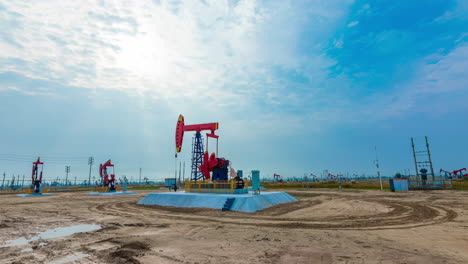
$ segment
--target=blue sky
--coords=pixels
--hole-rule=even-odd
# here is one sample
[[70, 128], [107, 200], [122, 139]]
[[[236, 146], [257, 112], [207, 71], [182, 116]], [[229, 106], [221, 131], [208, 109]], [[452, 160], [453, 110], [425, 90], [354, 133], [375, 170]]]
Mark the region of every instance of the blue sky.
[[[174, 174], [174, 129], [178, 115], [183, 114], [187, 123], [220, 122], [220, 154], [233, 162], [233, 168], [247, 170], [260, 169], [264, 177], [277, 173], [289, 177], [311, 173], [318, 174], [327, 169], [332, 173], [375, 174], [373, 146], [377, 146], [384, 175], [390, 175], [408, 168], [414, 171], [410, 143], [412, 135], [423, 147], [423, 136], [429, 135], [435, 169], [453, 170], [468, 166], [468, 115], [468, 2], [460, 0], [404, 1], [355, 1], [347, 0], [319, 1], [103, 1], [86, 3], [77, 1], [0, 1], [0, 173], [28, 175], [33, 157], [39, 155], [46, 161], [45, 174], [48, 179], [63, 176], [65, 164], [71, 166], [71, 177], [87, 178], [87, 156], [94, 156], [99, 164], [110, 158], [115, 162], [117, 175], [137, 176], [139, 168], [143, 167], [143, 176], [162, 179]], [[189, 164], [191, 135], [187, 133], [180, 161]]]

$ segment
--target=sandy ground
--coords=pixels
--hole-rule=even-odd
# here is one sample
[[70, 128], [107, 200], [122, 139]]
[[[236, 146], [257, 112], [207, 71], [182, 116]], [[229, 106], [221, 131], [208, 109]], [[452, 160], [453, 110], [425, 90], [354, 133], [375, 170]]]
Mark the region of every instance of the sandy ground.
[[[64, 263], [63, 258], [77, 259], [72, 263], [286, 263], [468, 263], [468, 192], [446, 191], [395, 193], [372, 191], [360, 191], [295, 190], [287, 191], [301, 201], [279, 206], [255, 213], [224, 212], [215, 210], [168, 208], [135, 205], [137, 201], [151, 191], [141, 191], [135, 195], [107, 196], [90, 196], [83, 193], [60, 193], [56, 196], [26, 198], [9, 195], [0, 196], [0, 263]], [[98, 224], [102, 226], [101, 230], [75, 234], [67, 237], [35, 241], [23, 246], [1, 247], [8, 240], [24, 237], [28, 238], [48, 229], [80, 224]]]

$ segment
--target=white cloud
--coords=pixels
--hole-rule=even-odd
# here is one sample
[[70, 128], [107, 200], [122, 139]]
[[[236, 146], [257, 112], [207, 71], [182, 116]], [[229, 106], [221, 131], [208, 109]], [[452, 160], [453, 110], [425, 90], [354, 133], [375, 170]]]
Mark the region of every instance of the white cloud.
[[358, 25], [359, 23], [359, 21], [354, 21], [350, 22], [347, 26], [348, 27], [353, 27]]
[[[329, 30], [324, 25], [331, 24], [343, 13], [333, 5], [318, 8], [307, 8], [288, 1], [260, 3], [256, 1], [244, 0], [234, 4], [227, 1], [210, 1], [206, 3], [193, 1], [161, 1], [160, 5], [149, 1], [130, 2], [126, 1], [102, 1], [102, 5], [94, 1], [44, 1], [8, 2], [4, 5], [9, 10], [1, 21], [15, 23], [19, 25], [1, 30], [20, 45], [16, 47], [3, 43], [7, 48], [0, 50], [0, 58], [11, 58], [23, 60], [26, 65], [7, 65], [8, 69], [31, 77], [59, 80], [68, 85], [90, 88], [117, 89], [132, 91], [148, 91], [157, 97], [192, 97], [196, 95], [220, 92], [227, 94], [239, 94], [238, 89], [274, 89], [258, 83], [255, 87], [246, 87], [256, 82], [271, 79], [271, 68], [277, 65], [289, 68], [299, 68], [303, 62], [296, 49], [305, 19], [310, 15], [322, 19], [315, 22], [323, 27], [317, 34]], [[236, 87], [237, 91], [226, 91], [225, 86]], [[10, 13], [21, 14], [13, 17]]]
[[342, 109], [343, 114], [350, 115], [350, 120], [355, 120], [358, 122], [368, 121], [385, 120], [407, 116], [417, 113], [423, 113], [434, 115], [445, 114], [451, 112], [456, 112], [468, 108], [466, 104], [465, 97], [457, 97], [461, 93], [468, 94], [468, 76], [466, 73], [468, 57], [468, 45], [461, 44], [445, 55], [441, 54], [434, 54], [427, 56], [415, 65], [416, 69], [414, 76], [411, 80], [400, 85], [390, 93], [384, 91], [366, 100], [368, 102], [360, 102], [364, 107]]
[[455, 3], [450, 10], [448, 10], [443, 14], [435, 19], [436, 22], [447, 22], [447, 21], [460, 19], [461, 20], [466, 20], [467, 18], [468, 6], [468, 2], [464, 0], [456, 0]]
[[[0, 40], [0, 45], [8, 45], [8, 49], [0, 49], [0, 62], [8, 61], [0, 72], [16, 72], [29, 78], [51, 80], [58, 84], [94, 89], [116, 89], [124, 91], [132, 95], [165, 100], [171, 112], [206, 114], [215, 111], [225, 120], [231, 121], [248, 113], [273, 124], [282, 125], [282, 120], [294, 120], [288, 110], [321, 99], [315, 98], [328, 78], [328, 67], [336, 63], [324, 54], [323, 47], [347, 11], [352, 1], [326, 1], [316, 0], [312, 2], [242, 0], [237, 2], [213, 0], [209, 1], [161, 1], [157, 4], [149, 0], [131, 2], [125, 1], [11, 1], [4, 4], [8, 11], [1, 11], [0, 24], [11, 25], [0, 29], [16, 46]], [[311, 83], [305, 84], [290, 83], [287, 77], [277, 75], [277, 69], [299, 73], [307, 77]], [[276, 118], [271, 118], [270, 111], [275, 111]], [[96, 99], [96, 104], [102, 106], [103, 102]], [[305, 43], [311, 43], [306, 47], [302, 47]]]

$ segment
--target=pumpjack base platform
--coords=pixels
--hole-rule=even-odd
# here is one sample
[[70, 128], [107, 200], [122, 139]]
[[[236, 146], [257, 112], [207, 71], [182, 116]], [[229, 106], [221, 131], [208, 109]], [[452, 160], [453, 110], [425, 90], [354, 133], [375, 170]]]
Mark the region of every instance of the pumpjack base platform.
[[135, 194], [138, 192], [92, 192], [88, 193], [88, 195], [122, 195]]
[[16, 196], [25, 197], [36, 197], [51, 196], [55, 195], [57, 194], [47, 193], [43, 193], [41, 194], [19, 194]]
[[[222, 194], [200, 193], [188, 193], [181, 191], [183, 192], [155, 193], [149, 194], [138, 202], [139, 205], [154, 205], [178, 207], [193, 208], [206, 208], [217, 209], [226, 211], [255, 212], [277, 205], [292, 202], [296, 202], [299, 200], [284, 192], [261, 192], [260, 194], [256, 195], [252, 193], [244, 194]], [[230, 208], [226, 208], [227, 205]]]

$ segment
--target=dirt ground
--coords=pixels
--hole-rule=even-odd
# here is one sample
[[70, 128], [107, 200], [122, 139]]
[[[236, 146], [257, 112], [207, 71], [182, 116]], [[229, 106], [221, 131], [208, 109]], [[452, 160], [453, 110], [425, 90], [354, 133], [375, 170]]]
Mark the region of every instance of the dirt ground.
[[[289, 263], [468, 263], [468, 192], [442, 191], [397, 193], [370, 191], [288, 190], [290, 194], [299, 199], [299, 202], [281, 205], [255, 213], [224, 212], [219, 210], [170, 208], [136, 205], [137, 201], [152, 191], [140, 191], [136, 194], [115, 196], [91, 196], [84, 193], [60, 193], [54, 196], [26, 198], [9, 195], [0, 195], [0, 263], [64, 263], [63, 258], [81, 255], [74, 263]], [[102, 229], [61, 238], [35, 241], [23, 246], [1, 247], [6, 241], [23, 237], [30, 238], [40, 232], [48, 229], [79, 224], [100, 224]]]

